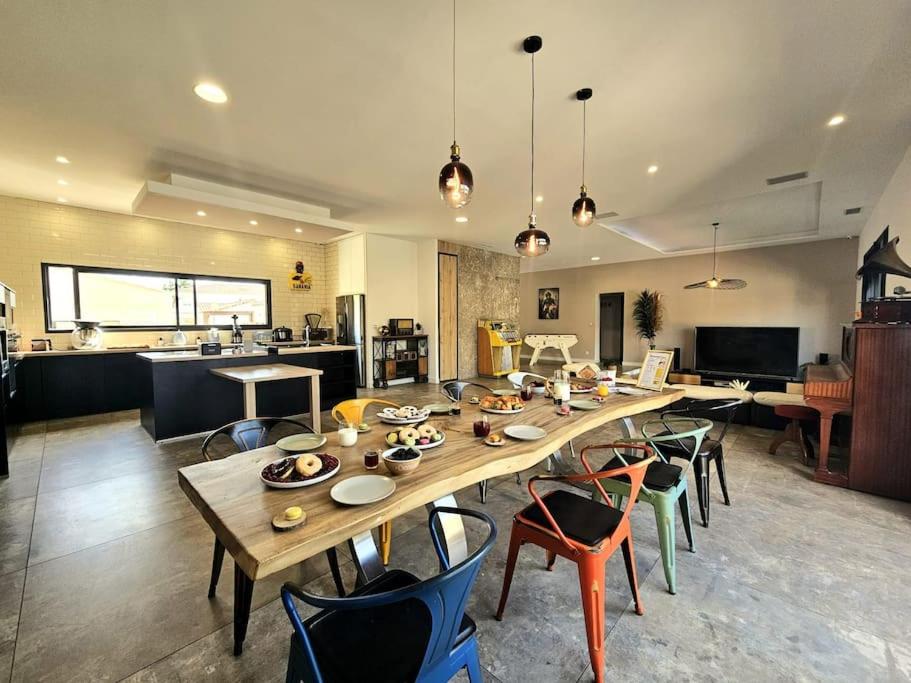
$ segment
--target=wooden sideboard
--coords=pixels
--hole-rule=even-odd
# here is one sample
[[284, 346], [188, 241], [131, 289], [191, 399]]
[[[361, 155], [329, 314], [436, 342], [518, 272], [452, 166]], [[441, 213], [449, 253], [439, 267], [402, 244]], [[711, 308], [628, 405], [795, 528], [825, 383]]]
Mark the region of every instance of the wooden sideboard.
[[911, 324], [879, 324], [855, 323], [853, 360], [854, 390], [852, 435], [848, 482], [849, 488], [903, 500], [911, 500]]

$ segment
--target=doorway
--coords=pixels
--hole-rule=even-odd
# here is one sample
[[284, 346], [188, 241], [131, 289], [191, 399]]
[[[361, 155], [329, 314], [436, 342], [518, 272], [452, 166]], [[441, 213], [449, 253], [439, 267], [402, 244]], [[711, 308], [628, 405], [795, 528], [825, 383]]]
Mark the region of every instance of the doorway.
[[623, 356], [624, 321], [624, 293], [601, 293], [599, 297], [599, 335], [600, 361], [602, 365], [615, 364], [619, 366], [622, 362]]
[[458, 256], [453, 254], [438, 253], [438, 292], [439, 360], [439, 378], [440, 382], [459, 378], [458, 355]]

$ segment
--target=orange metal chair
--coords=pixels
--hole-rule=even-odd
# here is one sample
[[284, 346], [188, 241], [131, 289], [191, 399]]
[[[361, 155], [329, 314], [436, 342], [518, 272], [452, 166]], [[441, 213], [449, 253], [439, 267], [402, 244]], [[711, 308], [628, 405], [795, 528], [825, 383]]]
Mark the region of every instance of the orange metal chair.
[[[378, 403], [400, 408], [399, 404], [381, 399], [369, 398], [358, 398], [343, 401], [332, 407], [331, 416], [341, 425], [346, 425], [350, 424], [356, 427], [363, 422], [363, 417], [366, 407], [372, 403]], [[388, 566], [390, 559], [391, 551], [392, 529], [391, 522], [384, 522], [380, 528], [380, 551], [383, 564]]]
[[[568, 475], [536, 475], [529, 480], [528, 488], [535, 501], [514, 517], [502, 590], [496, 618], [502, 619], [520, 547], [528, 542], [546, 549], [547, 569], [551, 570], [558, 554], [574, 562], [578, 567], [590, 659], [596, 682], [604, 681], [604, 594], [606, 562], [618, 547], [622, 549], [628, 578], [637, 614], [642, 615], [644, 611], [640, 600], [629, 517], [648, 467], [655, 459], [650, 448], [644, 445], [611, 444], [584, 447], [579, 457], [587, 473]], [[634, 464], [599, 472], [593, 471], [586, 458], [587, 451], [623, 448], [643, 451], [644, 459]], [[541, 480], [592, 484], [601, 494], [604, 504], [559, 488], [540, 497], [535, 488], [535, 483]], [[630, 494], [626, 508], [621, 511], [613, 506], [599, 479], [624, 477], [629, 480]]]

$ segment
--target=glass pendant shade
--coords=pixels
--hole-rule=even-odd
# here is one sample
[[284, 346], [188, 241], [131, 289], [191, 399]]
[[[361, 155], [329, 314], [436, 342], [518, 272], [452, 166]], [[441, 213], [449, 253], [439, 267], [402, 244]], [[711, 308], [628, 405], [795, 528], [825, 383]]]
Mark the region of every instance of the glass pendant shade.
[[522, 231], [516, 236], [514, 245], [517, 252], [523, 256], [533, 257], [542, 255], [548, 252], [550, 244], [550, 239], [546, 232], [536, 228], [534, 216], [530, 221], [527, 229]]
[[473, 190], [473, 177], [470, 168], [460, 161], [458, 145], [453, 144], [451, 151], [451, 161], [442, 168], [440, 172], [438, 185], [441, 198], [448, 207], [454, 209], [459, 209], [465, 206], [470, 202]]
[[584, 186], [579, 197], [574, 203], [572, 209], [572, 218], [574, 223], [580, 227], [589, 227], [593, 223], [596, 212], [596, 208], [594, 200], [587, 196]]

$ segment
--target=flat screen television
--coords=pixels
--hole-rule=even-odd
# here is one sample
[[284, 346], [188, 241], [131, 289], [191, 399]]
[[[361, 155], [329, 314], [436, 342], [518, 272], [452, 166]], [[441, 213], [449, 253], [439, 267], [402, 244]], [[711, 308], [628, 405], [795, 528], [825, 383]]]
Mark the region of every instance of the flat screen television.
[[695, 327], [695, 348], [694, 369], [697, 373], [716, 374], [783, 379], [790, 379], [798, 377], [798, 359], [799, 327], [703, 327]]

